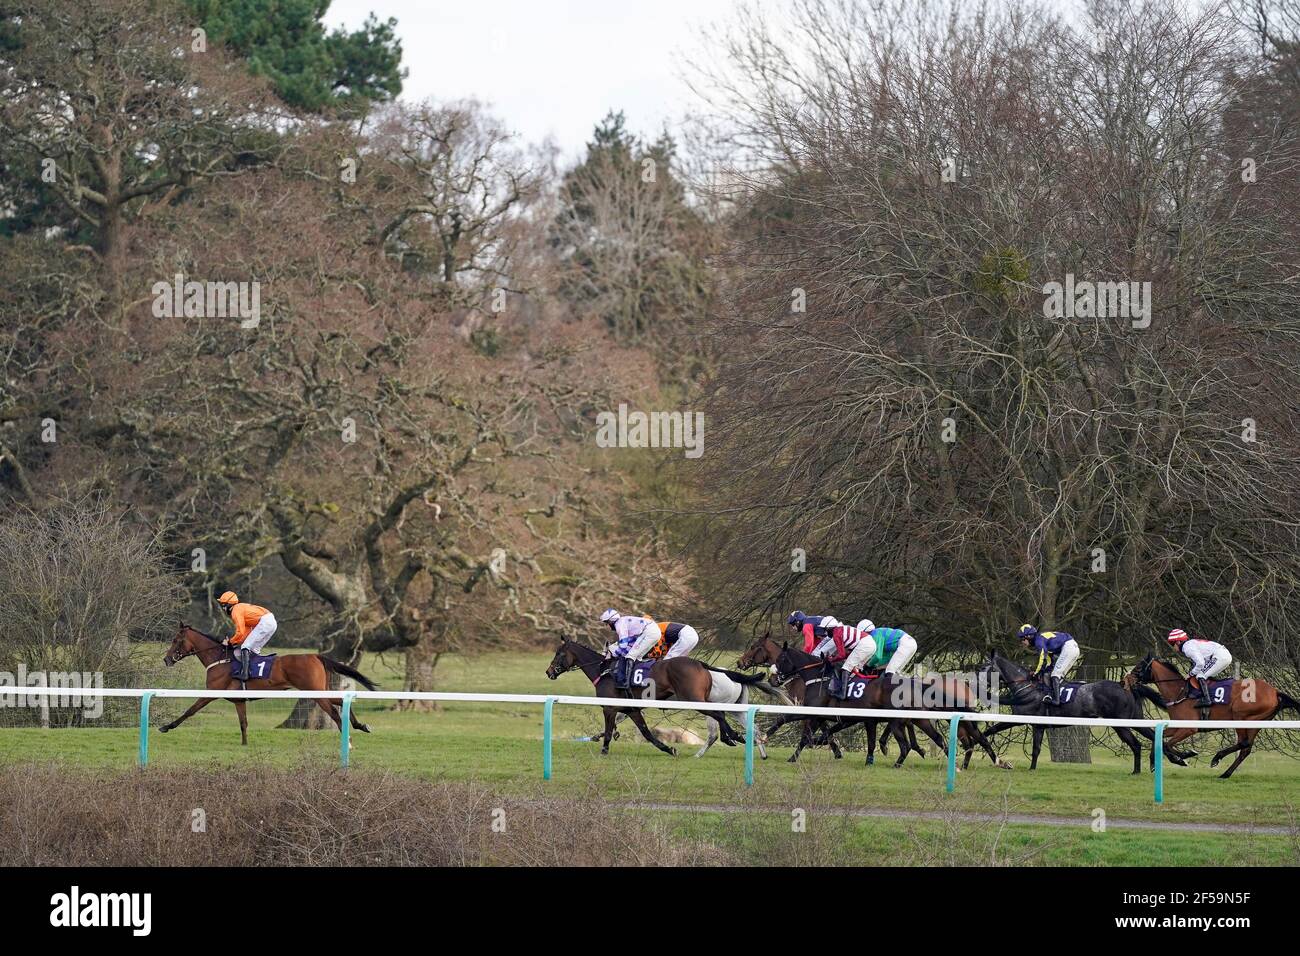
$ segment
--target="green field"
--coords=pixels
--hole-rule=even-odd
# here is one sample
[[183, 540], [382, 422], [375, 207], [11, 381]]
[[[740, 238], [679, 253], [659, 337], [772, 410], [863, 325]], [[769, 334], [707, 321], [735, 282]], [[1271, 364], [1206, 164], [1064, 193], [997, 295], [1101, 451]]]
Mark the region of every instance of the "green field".
[[[1151, 775], [1129, 776], [1130, 761], [1097, 748], [1091, 765], [1052, 764], [1045, 753], [1034, 773], [1017, 746], [1007, 754], [1015, 769], [999, 771], [981, 756], [958, 779], [956, 794], [944, 793], [944, 763], [934, 752], [894, 770], [891, 758], [866, 768], [861, 751], [834, 761], [825, 749], [808, 750], [795, 766], [786, 762], [789, 748], [773, 747], [772, 758], [757, 764], [755, 787], [743, 786], [743, 749], [717, 745], [701, 760], [684, 744], [675, 759], [656, 752], [624, 721], [609, 757], [600, 757], [598, 743], [574, 739], [598, 732], [601, 718], [596, 708], [557, 707], [553, 779], [544, 785], [548, 793], [599, 794], [610, 803], [655, 805], [627, 811], [661, 818], [682, 834], [710, 834], [760, 860], [763, 847], [785, 846], [795, 811], [804, 811], [808, 830], [849, 848], [908, 847], [917, 862], [977, 862], [984, 854], [1001, 861], [1132, 865], [1206, 862], [1294, 863], [1300, 860], [1297, 835], [1203, 830], [1146, 830], [1123, 827], [1122, 821], [1252, 825], [1292, 828], [1300, 795], [1300, 762], [1279, 754], [1255, 752], [1230, 780], [1219, 780], [1203, 758], [1186, 769], [1166, 765], [1164, 806], [1153, 804]], [[354, 735], [351, 766], [448, 781], [470, 780], [522, 795], [541, 787], [541, 705], [451, 703], [434, 712], [394, 711], [384, 702], [361, 701], [355, 707], [375, 733]], [[219, 767], [251, 761], [286, 767], [339, 762], [338, 734], [275, 729], [291, 705], [266, 700], [250, 705], [250, 746], [241, 747], [233, 708], [221, 701], [169, 734], [151, 733], [151, 764]], [[126, 718], [109, 727], [49, 730], [6, 726], [0, 713], [0, 762], [55, 761], [69, 766], [125, 770], [137, 762], [138, 733]], [[587, 694], [591, 686], [577, 673], [550, 683], [543, 674], [548, 654], [528, 653], [473, 658], [443, 657], [439, 690]], [[388, 688], [400, 686], [399, 659], [368, 659], [361, 668]], [[703, 720], [672, 712], [650, 712], [652, 726], [686, 726], [703, 733]], [[920, 818], [851, 817], [850, 810], [895, 811]], [[1014, 815], [1059, 816], [1063, 823], [1015, 823]], [[188, 661], [174, 675], [197, 684], [201, 671]], [[1104, 832], [1076, 824], [1102, 815], [1108, 820]]]

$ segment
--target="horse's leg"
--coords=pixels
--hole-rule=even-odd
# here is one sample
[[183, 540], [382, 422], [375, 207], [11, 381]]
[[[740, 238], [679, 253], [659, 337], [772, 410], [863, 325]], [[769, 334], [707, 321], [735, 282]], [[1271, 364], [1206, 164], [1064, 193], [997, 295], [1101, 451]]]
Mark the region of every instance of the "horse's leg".
[[1030, 770], [1035, 770], [1040, 753], [1044, 734], [1043, 724], [1034, 724], [1032, 727], [1032, 746]]
[[605, 725], [603, 735], [603, 745], [601, 751], [602, 756], [608, 754], [614, 730], [616, 712], [609, 708], [603, 708]]
[[1197, 755], [1195, 751], [1185, 754], [1175, 749], [1175, 744], [1187, 739], [1199, 731], [1193, 728], [1176, 728], [1168, 734], [1164, 741], [1164, 754], [1175, 764], [1181, 766], [1187, 766], [1186, 761], [1188, 757]]
[[160, 733], [167, 733], [212, 702], [215, 698], [201, 698], [176, 719], [158, 728]]
[[739, 741], [743, 741], [744, 737], [733, 729], [726, 720], [724, 712], [707, 712], [701, 711], [700, 713], [708, 719], [714, 720], [718, 723], [721, 734], [721, 739], [725, 746], [735, 746]]
[[338, 703], [332, 699], [322, 698], [316, 698], [315, 700], [318, 705], [330, 718], [335, 723], [337, 731], [342, 732], [342, 722], [340, 709]]
[[797, 761], [799, 756], [804, 748], [811, 742], [812, 734], [812, 720], [805, 720], [803, 723], [800, 738], [793, 753], [787, 762], [793, 763]]
[[936, 729], [931, 721], [927, 719], [918, 719], [915, 723], [920, 727], [922, 731], [939, 749], [941, 754], [946, 756], [947, 747], [947, 743], [940, 733]]
[[921, 758], [925, 758], [926, 752], [922, 749], [917, 740], [914, 723], [910, 721], [906, 724], [909, 737], [909, 741], [912, 749], [916, 751]]
[[647, 741], [651, 742], [657, 749], [669, 755], [676, 756], [676, 749], [665, 744], [655, 736], [646, 723], [642, 710], [639, 708], [628, 712], [629, 717]]
[[707, 729], [707, 740], [695, 754], [694, 757], [702, 757], [713, 745], [717, 741], [719, 734], [718, 722], [710, 715], [706, 721]]
[[863, 723], [865, 723], [868, 742], [868, 747], [866, 761], [867, 766], [874, 765], [874, 753], [876, 746], [878, 720], [868, 720]]
[[1252, 751], [1254, 738], [1259, 731], [1239, 728], [1238, 733], [1240, 743], [1237, 756], [1234, 761], [1220, 777], [1225, 779], [1231, 776], [1236, 769]]
[[1141, 751], [1141, 745], [1136, 736], [1131, 729], [1124, 727], [1115, 727], [1116, 733], [1124, 743], [1128, 745], [1132, 751], [1134, 761], [1132, 774], [1137, 775], [1141, 773], [1140, 765]]
[[242, 699], [235, 699], [233, 702], [238, 716], [241, 734], [241, 744], [246, 746], [248, 742], [247, 737], [247, 729], [246, 700]]
[[908, 741], [906, 732], [898, 721], [891, 721], [888, 728], [887, 733], [892, 733], [899, 745], [900, 751], [899, 755], [894, 765], [895, 768], [901, 767], [906, 759], [911, 749]]

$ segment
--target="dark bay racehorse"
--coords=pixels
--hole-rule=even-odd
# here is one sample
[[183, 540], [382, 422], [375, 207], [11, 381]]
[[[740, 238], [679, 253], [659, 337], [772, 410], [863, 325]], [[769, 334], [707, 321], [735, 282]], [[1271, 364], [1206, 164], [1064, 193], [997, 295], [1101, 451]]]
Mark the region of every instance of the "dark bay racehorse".
[[[750, 676], [711, 668], [687, 656], [655, 661], [648, 674], [648, 689], [652, 689], [656, 700], [673, 698], [688, 701], [732, 703], [736, 700], [716, 700], [714, 674], [721, 675], [741, 693], [749, 686], [756, 686], [780, 697], [780, 692], [763, 682], [761, 676]], [[598, 651], [572, 640], [562, 640], [545, 674], [553, 681], [568, 670], [579, 669], [591, 681], [597, 697], [643, 699], [643, 693], [635, 688], [617, 688], [611, 671], [613, 661]], [[659, 740], [647, 726], [641, 708], [610, 707], [602, 707], [605, 723], [601, 753], [607, 755], [613, 736], [616, 718], [621, 713], [626, 715], [646, 739], [663, 752], [675, 756], [676, 750]], [[731, 747], [744, 740], [744, 736], [731, 728], [722, 712], [700, 711], [707, 719], [717, 723], [724, 744]]]
[[[320, 654], [289, 654], [276, 656], [269, 677], [243, 682], [247, 690], [278, 690], [290, 688], [317, 691], [329, 689], [327, 671], [354, 679], [371, 691], [377, 686], [358, 671], [347, 665]], [[206, 687], [210, 690], [227, 690], [240, 689], [240, 683], [230, 674], [231, 652], [221, 641], [182, 622], [175, 637], [163, 659], [167, 667], [193, 654], [206, 667]], [[341, 698], [316, 698], [315, 702], [334, 722], [341, 732]], [[158, 728], [161, 733], [167, 733], [217, 698], [202, 698], [174, 720]], [[242, 743], [247, 746], [247, 728], [246, 705], [251, 698], [227, 698], [234, 704], [239, 720]], [[350, 713], [350, 724], [352, 728], [368, 733], [370, 729], [358, 719], [353, 709]]]
[[[1234, 681], [1229, 700], [1203, 709], [1187, 695], [1188, 681], [1173, 663], [1148, 655], [1124, 678], [1124, 683], [1140, 696], [1154, 702], [1176, 720], [1197, 720], [1202, 709], [1208, 710], [1207, 720], [1270, 720], [1282, 709], [1300, 710], [1300, 703], [1266, 681], [1257, 679], [1239, 679]], [[1238, 743], [1217, 752], [1210, 764], [1214, 768], [1228, 755], [1237, 753], [1235, 760], [1220, 777], [1228, 778], [1251, 752], [1258, 729], [1238, 728], [1236, 732]], [[1195, 756], [1194, 752], [1184, 755], [1170, 753], [1171, 746], [1202, 731], [1197, 728], [1174, 728], [1167, 731], [1165, 752], [1176, 763], [1186, 766], [1182, 756]], [[1155, 689], [1147, 688], [1145, 684], [1153, 684]]]
[[[1143, 719], [1140, 701], [1121, 683], [1107, 680], [1085, 683], [1059, 706], [1046, 703], [1043, 699], [1044, 689], [1034, 678], [1028, 669], [994, 651], [984, 668], [985, 672], [997, 671], [1001, 683], [1009, 689], [1012, 714], [1031, 716], [1090, 717], [1124, 719]], [[1113, 727], [1114, 731], [1133, 753], [1133, 774], [1140, 774], [1141, 745], [1135, 734], [1134, 729], [1153, 740], [1154, 734], [1148, 729]], [[1032, 724], [1031, 770], [1036, 769], [1046, 725]], [[988, 737], [1022, 725], [1010, 724], [996, 724], [984, 731]], [[963, 766], [969, 764], [971, 750], [967, 748]]]
[[[774, 667], [783, 649], [773, 640], [770, 631], [742, 654], [736, 665], [742, 669], [757, 667]], [[803, 724], [799, 748], [788, 762], [794, 762], [802, 749], [811, 743], [813, 720], [798, 716], [781, 714], [767, 728], [768, 736], [787, 723], [799, 721]], [[805, 703], [807, 687], [803, 671], [799, 671], [785, 679], [778, 678], [781, 687], [787, 692], [795, 704]], [[837, 742], [832, 737], [828, 742], [835, 759], [842, 759], [842, 752]]]
[[[805, 702], [808, 706], [819, 706], [881, 710], [916, 710], [942, 712], [972, 712], [976, 710], [976, 695], [965, 682], [942, 678], [931, 680], [883, 674], [869, 682], [862, 698], [849, 697], [841, 700], [831, 696], [826, 682], [817, 685], [820, 693], [811, 690]], [[902, 725], [914, 722], [946, 755], [947, 743], [928, 719], [919, 718], [914, 721], [890, 720], [886, 732], [893, 734], [900, 747], [900, 755], [893, 766], [901, 767], [912, 748]], [[822, 675], [828, 679], [834, 664], [793, 649], [786, 646], [777, 662], [778, 673], [784, 674], [795, 668], [807, 666], [809, 659], [823, 668]], [[977, 725], [971, 722], [962, 722], [958, 729], [959, 740], [969, 747], [977, 744], [982, 747], [996, 766], [1009, 769], [1009, 764], [1000, 760]], [[881, 719], [846, 716], [825, 729], [827, 738], [848, 726], [858, 723], [867, 725], [870, 748], [874, 747], [874, 725]], [[820, 696], [822, 703], [813, 699]]]

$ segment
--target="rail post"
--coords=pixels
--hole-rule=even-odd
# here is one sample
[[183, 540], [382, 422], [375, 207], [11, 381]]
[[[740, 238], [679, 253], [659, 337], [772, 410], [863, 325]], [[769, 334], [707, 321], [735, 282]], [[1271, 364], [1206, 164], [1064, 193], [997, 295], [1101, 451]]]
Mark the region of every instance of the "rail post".
[[556, 697], [547, 697], [543, 706], [543, 750], [542, 771], [544, 780], [550, 780], [552, 775], [553, 709]]
[[350, 735], [351, 709], [354, 693], [344, 693], [343, 698], [341, 721], [340, 754], [341, 764], [343, 768], [349, 767], [350, 749]]
[[1156, 725], [1154, 732], [1153, 748], [1154, 768], [1154, 803], [1163, 804], [1163, 748], [1164, 744], [1163, 737], [1166, 724], [1162, 722]]
[[744, 769], [745, 781], [746, 786], [752, 786], [754, 781], [755, 720], [757, 711], [757, 706], [750, 706], [746, 713], [745, 765]]
[[958, 731], [960, 719], [960, 714], [953, 714], [950, 720], [948, 739], [948, 759], [946, 789], [950, 794], [955, 791], [956, 771], [956, 760], [958, 740]]
[[148, 762], [149, 738], [149, 726], [150, 704], [151, 700], [154, 695], [154, 691], [146, 691], [141, 695], [139, 737], [139, 756], [138, 761], [140, 766], [146, 766]]

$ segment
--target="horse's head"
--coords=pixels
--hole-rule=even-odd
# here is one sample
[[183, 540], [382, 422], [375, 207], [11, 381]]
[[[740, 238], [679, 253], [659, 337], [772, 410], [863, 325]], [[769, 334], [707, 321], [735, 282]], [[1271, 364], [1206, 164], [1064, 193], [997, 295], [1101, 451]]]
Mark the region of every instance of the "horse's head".
[[164, 664], [170, 667], [185, 657], [195, 653], [200, 648], [196, 641], [199, 632], [184, 622], [180, 622], [178, 630], [163, 659]]
[[778, 654], [775, 644], [772, 640], [770, 630], [763, 637], [759, 639], [741, 655], [737, 662], [737, 668], [744, 669], [762, 666], [769, 666], [775, 664]]
[[989, 660], [983, 669], [984, 671], [997, 670], [1000, 679], [1010, 683], [1018, 683], [1027, 680], [1031, 673], [1021, 665], [993, 650], [990, 654]]
[[788, 642], [783, 642], [779, 653], [774, 663], [778, 680], [783, 683], [795, 675], [800, 668], [794, 652], [789, 646]]
[[1131, 687], [1135, 684], [1146, 684], [1152, 682], [1152, 666], [1155, 659], [1153, 654], [1148, 654], [1125, 675], [1123, 682], [1126, 687]]
[[562, 674], [570, 670], [578, 664], [578, 660], [574, 643], [566, 639], [562, 638], [551, 661], [546, 670], [546, 676], [552, 680], [556, 680]]

